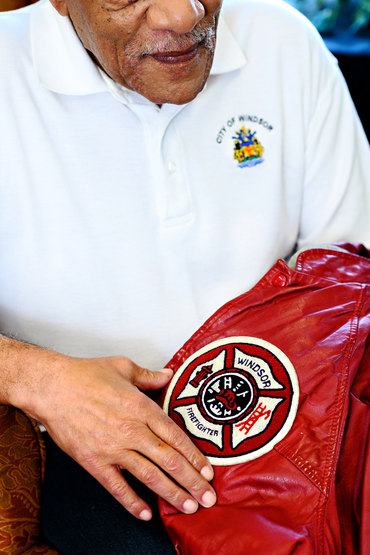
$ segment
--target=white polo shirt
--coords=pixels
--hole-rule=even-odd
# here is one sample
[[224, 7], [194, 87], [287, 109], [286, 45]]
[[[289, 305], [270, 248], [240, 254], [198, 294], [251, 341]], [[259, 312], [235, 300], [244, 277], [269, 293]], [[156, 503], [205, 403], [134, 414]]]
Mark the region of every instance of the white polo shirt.
[[160, 109], [144, 98], [113, 83], [98, 70], [79, 41], [68, 19], [60, 17], [47, 1], [0, 17], [0, 322], [2, 330], [65, 353], [80, 356], [125, 355], [152, 369], [163, 366], [204, 320], [223, 303], [253, 286], [277, 258], [287, 256], [296, 245], [347, 240], [370, 242], [370, 172], [369, 147], [334, 60], [306, 20], [284, 4], [259, 0], [228, 0], [223, 8], [214, 65], [206, 87], [193, 102], [183, 106], [165, 105]]

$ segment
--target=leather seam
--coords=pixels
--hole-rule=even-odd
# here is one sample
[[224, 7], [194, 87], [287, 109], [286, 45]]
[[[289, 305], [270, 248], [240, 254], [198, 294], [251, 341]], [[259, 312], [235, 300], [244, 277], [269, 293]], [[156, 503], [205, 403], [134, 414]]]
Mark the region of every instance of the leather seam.
[[298, 456], [289, 456], [288, 452], [286, 454], [282, 448], [281, 450], [277, 444], [273, 449], [277, 452], [297, 468], [297, 470], [303, 474], [316, 488], [321, 494], [325, 495], [324, 491], [323, 491], [321, 482], [319, 478], [317, 477], [318, 473], [314, 470], [310, 464], [305, 461], [302, 457]]
[[[323, 486], [324, 492], [324, 496], [318, 508], [318, 530], [317, 541], [318, 553], [324, 553], [324, 530], [327, 501], [329, 497], [330, 483], [333, 478], [333, 464], [340, 447], [339, 442], [335, 440], [343, 426], [342, 421], [344, 403], [340, 401], [345, 399], [348, 383], [348, 373], [344, 373], [344, 368], [349, 366], [358, 335], [359, 327], [359, 315], [363, 306], [365, 298], [365, 286], [361, 285], [360, 294], [353, 313], [350, 325], [350, 334], [344, 355], [341, 370], [340, 382], [336, 396], [335, 402], [336, 408], [332, 417], [332, 421], [329, 438], [324, 474], [324, 481]], [[330, 467], [332, 468], [329, 475], [325, 478]]]

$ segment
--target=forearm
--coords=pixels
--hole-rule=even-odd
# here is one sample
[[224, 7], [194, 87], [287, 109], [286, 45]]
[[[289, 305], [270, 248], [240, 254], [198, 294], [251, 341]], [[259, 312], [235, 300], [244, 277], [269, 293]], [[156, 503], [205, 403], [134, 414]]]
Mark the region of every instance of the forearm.
[[54, 374], [60, 364], [61, 359], [69, 359], [60, 354], [13, 338], [0, 335], [0, 403], [13, 405], [27, 412], [36, 418], [39, 418], [37, 398], [43, 395], [47, 386], [47, 373]]

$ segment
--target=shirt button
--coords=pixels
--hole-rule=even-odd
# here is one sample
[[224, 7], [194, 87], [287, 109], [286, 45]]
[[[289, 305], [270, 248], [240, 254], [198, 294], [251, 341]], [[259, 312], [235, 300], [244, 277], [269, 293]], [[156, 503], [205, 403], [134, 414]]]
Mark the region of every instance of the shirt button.
[[176, 169], [176, 164], [173, 162], [169, 162], [167, 166], [168, 171], [169, 173], [173, 173], [175, 172], [177, 168]]
[[278, 287], [284, 287], [287, 283], [287, 277], [283, 274], [276, 274], [272, 280], [272, 282], [273, 286]]

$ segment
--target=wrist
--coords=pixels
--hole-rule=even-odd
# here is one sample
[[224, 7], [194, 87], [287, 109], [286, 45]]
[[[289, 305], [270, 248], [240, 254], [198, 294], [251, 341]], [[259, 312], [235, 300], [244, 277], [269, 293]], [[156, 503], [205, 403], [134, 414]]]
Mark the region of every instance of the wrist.
[[64, 357], [64, 355], [40, 347], [2, 336], [0, 336], [0, 403], [12, 405], [26, 412], [31, 416], [39, 420], [41, 415], [40, 400], [45, 394], [48, 384], [48, 374], [52, 375], [59, 363], [59, 359]]

